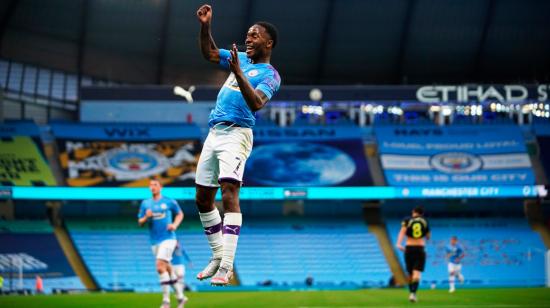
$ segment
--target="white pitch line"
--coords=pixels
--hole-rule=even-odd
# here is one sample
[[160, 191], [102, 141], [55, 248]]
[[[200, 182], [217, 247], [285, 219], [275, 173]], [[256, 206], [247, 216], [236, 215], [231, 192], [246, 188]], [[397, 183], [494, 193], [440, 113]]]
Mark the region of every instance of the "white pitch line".
[[[435, 305], [432, 307], [447, 308], [460, 308], [479, 307], [502, 308], [515, 308], [520, 307], [539, 308], [545, 308], [549, 306], [545, 305], [535, 305], [531, 304], [523, 305], [507, 304], [479, 305], [475, 305], [477, 304], [471, 305], [460, 304], [458, 305]], [[298, 308], [331, 308], [336, 306], [299, 306]], [[373, 305], [368, 305], [364, 306], [337, 306], [339, 308], [358, 308], [373, 307]], [[410, 308], [410, 305], [404, 305], [402, 306], [384, 306], [387, 308], [400, 308], [405, 307]]]

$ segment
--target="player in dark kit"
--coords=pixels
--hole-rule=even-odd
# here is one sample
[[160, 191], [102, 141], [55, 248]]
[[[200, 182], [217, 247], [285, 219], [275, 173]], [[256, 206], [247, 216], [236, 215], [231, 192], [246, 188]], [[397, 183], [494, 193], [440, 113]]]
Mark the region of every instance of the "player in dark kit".
[[[409, 299], [412, 302], [417, 302], [416, 294], [421, 276], [421, 274], [424, 270], [426, 260], [425, 245], [425, 238], [430, 240], [430, 232], [429, 225], [426, 219], [423, 217], [424, 211], [422, 207], [417, 207], [412, 210], [412, 216], [405, 218], [402, 222], [402, 226], [399, 233], [396, 245], [398, 249], [405, 252], [405, 259], [406, 267], [409, 277], [409, 288], [410, 292]], [[405, 235], [407, 236], [406, 245], [404, 248], [401, 244]]]

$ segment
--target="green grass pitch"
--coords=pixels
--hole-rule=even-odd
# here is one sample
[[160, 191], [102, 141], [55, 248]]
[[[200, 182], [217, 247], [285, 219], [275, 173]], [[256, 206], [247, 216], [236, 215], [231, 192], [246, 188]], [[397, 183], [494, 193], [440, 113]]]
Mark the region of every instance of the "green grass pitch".
[[[538, 288], [504, 289], [459, 289], [455, 294], [450, 294], [445, 290], [420, 290], [418, 294], [419, 302], [415, 304], [409, 303], [407, 299], [408, 292], [404, 289], [394, 289], [346, 291], [299, 291], [271, 292], [267, 291], [249, 292], [193, 292], [185, 294], [190, 298], [186, 307], [234, 307], [238, 308], [251, 307], [320, 307], [442, 307], [446, 308], [463, 307], [488, 307], [505, 308], [528, 307], [550, 307], [550, 289]], [[111, 293], [93, 293], [91, 294], [56, 295], [26, 296], [0, 296], [0, 307], [6, 308], [17, 307], [36, 307], [45, 308], [54, 307], [58, 308], [69, 307], [85, 308], [90, 307], [160, 307], [161, 294]], [[173, 299], [172, 307], [177, 306]]]

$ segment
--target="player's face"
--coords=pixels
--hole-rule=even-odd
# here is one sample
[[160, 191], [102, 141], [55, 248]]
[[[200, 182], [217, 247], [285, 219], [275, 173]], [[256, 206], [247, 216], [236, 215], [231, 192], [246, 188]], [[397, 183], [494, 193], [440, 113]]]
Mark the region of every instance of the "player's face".
[[273, 42], [270, 38], [264, 27], [258, 25], [254, 25], [249, 28], [245, 42], [246, 48], [246, 53], [247, 57], [253, 60], [257, 59], [264, 55], [269, 47], [270, 49]]
[[153, 195], [158, 195], [160, 192], [162, 187], [159, 181], [153, 180], [154, 181], [150, 181], [149, 185], [150, 191], [151, 191]]
[[454, 245], [452, 246], [456, 245], [457, 241], [457, 239], [451, 238], [451, 242], [450, 240], [451, 245]]

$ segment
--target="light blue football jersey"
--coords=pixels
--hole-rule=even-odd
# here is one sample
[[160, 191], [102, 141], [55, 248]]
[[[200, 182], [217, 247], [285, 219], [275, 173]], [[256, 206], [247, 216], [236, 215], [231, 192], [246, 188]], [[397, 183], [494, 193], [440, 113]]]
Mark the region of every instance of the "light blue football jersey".
[[449, 255], [450, 253], [449, 261], [455, 264], [460, 264], [461, 262], [461, 257], [464, 251], [463, 250], [462, 246], [459, 244], [458, 244], [454, 246], [449, 244], [448, 246], [447, 244], [446, 251]]
[[[209, 126], [213, 127], [216, 123], [224, 121], [233, 122], [240, 126], [252, 128], [255, 124], [255, 113], [250, 110], [240, 90], [236, 78], [232, 72], [219, 92], [217, 98], [216, 105], [209, 117]], [[239, 52], [238, 55], [242, 71], [254, 89], [260, 90], [270, 99], [279, 89], [281, 82], [279, 74], [271, 64], [263, 63], [253, 64], [244, 52]], [[228, 70], [229, 66], [230, 51], [225, 49], [219, 49], [220, 62], [219, 65]]]
[[173, 199], [162, 196], [159, 200], [154, 200], [153, 198], [147, 199], [142, 201], [138, 215], [138, 219], [144, 217], [148, 209], [151, 209], [153, 213], [153, 217], [148, 220], [150, 235], [150, 241], [152, 245], [156, 245], [165, 240], [172, 239], [176, 239], [176, 235], [174, 231], [167, 230], [167, 226], [173, 222], [173, 217], [182, 211], [181, 210], [177, 202]]

